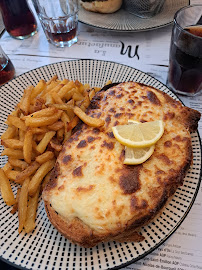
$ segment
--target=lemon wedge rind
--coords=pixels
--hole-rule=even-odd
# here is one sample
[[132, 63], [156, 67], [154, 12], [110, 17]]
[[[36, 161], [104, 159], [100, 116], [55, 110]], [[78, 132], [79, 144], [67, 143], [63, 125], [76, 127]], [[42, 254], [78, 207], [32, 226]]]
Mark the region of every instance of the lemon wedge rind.
[[133, 148], [125, 146], [125, 158], [123, 163], [127, 165], [136, 165], [141, 164], [150, 158], [153, 153], [155, 149], [155, 145], [153, 145], [149, 147], [139, 148]]

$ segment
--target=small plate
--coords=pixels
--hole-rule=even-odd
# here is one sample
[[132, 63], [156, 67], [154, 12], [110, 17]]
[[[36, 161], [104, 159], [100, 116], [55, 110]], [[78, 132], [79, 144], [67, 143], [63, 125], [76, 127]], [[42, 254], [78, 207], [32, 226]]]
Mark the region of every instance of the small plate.
[[[13, 216], [10, 212], [11, 208], [5, 205], [0, 194], [0, 255], [2, 259], [9, 263], [21, 268], [32, 269], [58, 269], [91, 270], [121, 268], [142, 258], [151, 252], [161, 244], [177, 229], [188, 213], [195, 199], [200, 185], [201, 163], [201, 146], [199, 134], [195, 131], [192, 135], [193, 157], [193, 163], [184, 180], [184, 185], [178, 188], [174, 195], [158, 217], [154, 218], [147, 226], [143, 226], [140, 232], [146, 239], [139, 243], [130, 242], [126, 243], [111, 242], [101, 243], [95, 247], [86, 249], [71, 243], [60, 234], [51, 224], [46, 214], [42, 199], [40, 199], [37, 213], [35, 230], [29, 234], [24, 233], [18, 234], [18, 223], [17, 212]], [[178, 99], [176, 95], [169, 90], [165, 85], [143, 72], [127, 66], [112, 62], [96, 60], [74, 60], [47, 65], [22, 74], [0, 88], [0, 135], [7, 129], [4, 123], [8, 115], [12, 112], [19, 101], [25, 88], [31, 84], [36, 85], [40, 79], [49, 80], [53, 75], [57, 74], [59, 79], [68, 78], [72, 80], [77, 79], [83, 83], [88, 83], [92, 86], [102, 87], [109, 79], [113, 82], [136, 81], [155, 87], [167, 93], [175, 99]], [[0, 167], [3, 167], [7, 160], [5, 156], [0, 157]], [[12, 189], [16, 195], [17, 190], [17, 185], [12, 182]], [[1, 145], [0, 152], [4, 149]]]
[[128, 32], [142, 31], [154, 29], [168, 25], [173, 22], [174, 15], [176, 11], [185, 6], [189, 5], [189, 0], [166, 0], [161, 12], [155, 16], [151, 18], [145, 19], [138, 17], [126, 11], [122, 8], [118, 11], [114, 13], [110, 14], [103, 14], [91, 12], [87, 11], [81, 7], [79, 13], [79, 21], [88, 25], [109, 30], [120, 31], [130, 31]]

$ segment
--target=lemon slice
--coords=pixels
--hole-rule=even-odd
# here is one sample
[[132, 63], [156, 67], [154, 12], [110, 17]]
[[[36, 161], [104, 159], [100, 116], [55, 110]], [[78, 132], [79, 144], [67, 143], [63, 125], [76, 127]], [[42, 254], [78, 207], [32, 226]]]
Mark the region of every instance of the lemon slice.
[[115, 137], [120, 143], [126, 146], [133, 147], [146, 147], [150, 146], [154, 144], [160, 139], [163, 134], [164, 130], [163, 121], [159, 120], [149, 122], [141, 123], [137, 123], [126, 125], [119, 125], [112, 127], [112, 130]]
[[153, 154], [155, 147], [155, 145], [153, 145], [149, 147], [137, 148], [125, 147], [125, 155], [124, 164], [133, 165], [135, 165], [140, 164], [144, 162]]

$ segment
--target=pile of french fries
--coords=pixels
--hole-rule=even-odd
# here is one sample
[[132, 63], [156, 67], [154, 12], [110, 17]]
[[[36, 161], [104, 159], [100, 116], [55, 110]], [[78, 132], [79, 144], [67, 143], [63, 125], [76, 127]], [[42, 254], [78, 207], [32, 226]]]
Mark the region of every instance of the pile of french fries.
[[[17, 104], [16, 108], [8, 117], [6, 123], [9, 126], [1, 137], [1, 144], [5, 146], [1, 156], [8, 155], [8, 161], [4, 167], [0, 169], [0, 182], [1, 194], [6, 204], [12, 207], [11, 213], [18, 211], [19, 226], [18, 229], [19, 233], [24, 229], [27, 234], [35, 228], [35, 220], [39, 196], [50, 178], [50, 173], [54, 166], [57, 157], [64, 143], [71, 135], [72, 130], [77, 124], [80, 119], [90, 126], [98, 127], [104, 124], [103, 120], [90, 117], [85, 113], [86, 109], [89, 105], [95, 93], [101, 89], [96, 87], [91, 88], [89, 84], [82, 85], [78, 80], [74, 81], [66, 79], [60, 81], [57, 76], [53, 76], [49, 81], [40, 80], [36, 86], [30, 86], [25, 89], [21, 101]], [[13, 181], [19, 185], [15, 198], [12, 190], [10, 181]]]

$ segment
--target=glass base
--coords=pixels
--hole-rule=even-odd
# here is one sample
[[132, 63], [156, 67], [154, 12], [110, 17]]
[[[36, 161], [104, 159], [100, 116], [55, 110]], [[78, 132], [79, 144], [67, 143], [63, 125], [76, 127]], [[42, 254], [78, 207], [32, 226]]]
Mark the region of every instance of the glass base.
[[198, 95], [202, 93], [202, 89], [198, 90], [200, 91], [194, 92], [183, 92], [178, 90], [173, 87], [171, 83], [167, 80], [166, 84], [168, 88], [172, 90], [174, 93], [185, 96], [193, 97]]
[[55, 42], [50, 39], [48, 39], [49, 42], [54, 45], [54, 46], [63, 48], [64, 47], [70, 47], [74, 44], [77, 43], [78, 39], [77, 35], [76, 37], [75, 37], [72, 39], [68, 41], [63, 42], [65, 41]]
[[31, 33], [27, 35], [23, 36], [14, 36], [9, 33], [11, 37], [12, 37], [19, 40], [23, 40], [35, 35], [37, 32], [37, 30], [36, 30]]
[[159, 13], [139, 13], [134, 11], [132, 12], [128, 10], [127, 10], [129, 13], [143, 19], [146, 19], [151, 18], [158, 14]]
[[136, 16], [144, 19], [151, 18], [160, 13], [163, 7], [165, 0], [161, 1], [160, 2], [158, 5], [156, 3], [155, 7], [147, 7], [146, 3], [145, 5], [144, 2], [145, 1], [140, 1], [139, 5], [134, 4], [131, 0], [131, 2], [126, 2], [129, 0], [125, 0], [125, 4], [124, 2], [123, 7], [127, 12]]

